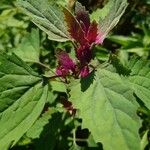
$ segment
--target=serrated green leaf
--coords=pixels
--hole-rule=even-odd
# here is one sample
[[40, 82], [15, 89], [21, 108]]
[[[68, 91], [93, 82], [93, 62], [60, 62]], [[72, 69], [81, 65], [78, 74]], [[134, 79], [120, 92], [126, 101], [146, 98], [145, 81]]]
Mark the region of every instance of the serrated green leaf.
[[50, 91], [48, 92], [47, 103], [53, 104], [51, 103], [55, 102], [56, 99], [58, 95], [56, 95], [58, 94], [52, 91]]
[[68, 38], [68, 34], [64, 21], [64, 17], [62, 12], [59, 7], [56, 6], [49, 3], [48, 0], [40, 1], [42, 0], [25, 0], [27, 1], [22, 0], [18, 0], [18, 5], [31, 17], [33, 22], [42, 30], [48, 34], [50, 40], [60, 41], [63, 42], [69, 40]]
[[97, 23], [100, 19], [104, 19], [108, 14], [111, 7], [112, 7], [113, 1], [109, 0], [107, 4], [102, 8], [100, 8], [102, 9], [98, 8], [94, 11], [92, 13], [90, 16], [91, 20], [95, 20]]
[[110, 4], [108, 8], [109, 8], [109, 10], [107, 14], [104, 18], [100, 18], [99, 24], [99, 28], [100, 32], [102, 35], [103, 36], [105, 37], [109, 32], [112, 28], [114, 28], [119, 21], [121, 17], [125, 11], [125, 10], [127, 6], [127, 0], [111, 0], [113, 1], [108, 4]]
[[27, 62], [37, 62], [39, 61], [40, 47], [39, 31], [35, 29], [32, 29], [31, 33], [25, 36], [22, 41], [18, 46], [18, 47], [13, 49], [12, 51], [23, 60]]
[[47, 86], [42, 86], [42, 78], [41, 78], [28, 66], [20, 59], [15, 55], [13, 55], [9, 56], [4, 54], [0, 54], [0, 84], [2, 85], [0, 88], [0, 149], [3, 150], [8, 149], [8, 147], [15, 144], [32, 125], [38, 117], [40, 114], [44, 106], [47, 96]]
[[54, 109], [50, 109], [43, 114], [42, 115], [33, 125], [28, 131], [26, 134], [27, 136], [28, 137], [33, 139], [40, 138], [40, 134], [41, 134], [43, 130], [45, 125], [48, 124], [50, 119], [51, 119], [52, 115], [55, 111]]
[[120, 148], [123, 150], [140, 150], [140, 141], [138, 133], [139, 125], [139, 120], [137, 119], [136, 112], [137, 107], [134, 102], [133, 92], [128, 87], [121, 79], [117, 74], [104, 69], [98, 69], [95, 74], [93, 81], [86, 91], [84, 87], [88, 83], [82, 81], [82, 85], [78, 82], [71, 87], [70, 96], [71, 94], [70, 100], [75, 108], [79, 109], [79, 117], [81, 117], [83, 121], [83, 128], [88, 128], [91, 132], [95, 141], [98, 142], [102, 142], [103, 146], [105, 150], [120, 150]]
[[128, 79], [129, 79], [130, 83], [131, 83], [131, 87], [134, 91], [137, 96], [142, 100], [147, 108], [150, 109], [150, 62], [146, 60], [142, 60], [137, 58], [136, 60], [136, 58], [131, 60], [129, 65], [131, 69], [131, 73]]
[[114, 66], [118, 74], [119, 73], [121, 75], [128, 76], [130, 74], [131, 70], [122, 64], [120, 60], [116, 55], [112, 54], [111, 57], [111, 62], [113, 66], [113, 68]]
[[60, 0], [50, 0], [51, 3], [57, 3], [57, 4], [62, 6], [65, 7], [70, 3], [69, 0], [62, 0], [64, 1]]
[[[62, 114], [57, 112], [57, 113], [52, 114], [52, 118], [50, 120], [49, 118], [49, 123], [44, 126], [44, 129], [41, 134], [39, 140], [38, 138], [36, 142], [35, 143], [35, 149], [38, 150], [54, 150], [58, 149], [58, 150], [63, 148], [66, 149], [68, 140], [67, 141], [67, 136], [64, 136], [64, 133], [62, 137], [61, 135], [61, 131], [63, 127], [64, 129], [64, 121], [62, 117]], [[69, 132], [68, 133], [69, 135]]]
[[47, 95], [47, 87], [44, 88], [39, 84], [31, 88], [18, 99], [4, 111], [0, 114], [1, 115], [0, 126], [0, 149], [1, 149], [5, 150], [10, 144], [13, 146], [33, 124], [40, 114], [44, 106]]

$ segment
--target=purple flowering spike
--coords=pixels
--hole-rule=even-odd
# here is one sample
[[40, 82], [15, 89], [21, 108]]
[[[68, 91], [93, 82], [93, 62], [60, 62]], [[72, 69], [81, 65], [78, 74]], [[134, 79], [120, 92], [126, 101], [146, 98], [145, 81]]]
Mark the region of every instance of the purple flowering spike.
[[63, 74], [62, 71], [61, 67], [57, 67], [56, 72], [57, 75], [61, 76]]
[[88, 66], [84, 66], [80, 71], [80, 76], [83, 78], [88, 76], [90, 72], [89, 67]]
[[[104, 35], [99, 29], [98, 24], [96, 21], [90, 22], [90, 19], [89, 14], [86, 10], [84, 6], [83, 6], [78, 2], [76, 2], [75, 11], [75, 16], [68, 10], [64, 8], [63, 11], [65, 19], [66, 24], [68, 29], [69, 34], [70, 32], [70, 37], [77, 43], [76, 52], [76, 56], [79, 61], [79, 65], [75, 65], [74, 63], [67, 54], [62, 54], [58, 57], [59, 61], [59, 63], [67, 72], [67, 70], [72, 71], [73, 74], [76, 75], [80, 74], [81, 77], [86, 77], [89, 73], [89, 68], [88, 64], [89, 64], [92, 58], [92, 46], [96, 44], [102, 44], [105, 37], [105, 33]], [[57, 73], [62, 73], [63, 70], [58, 69]]]
[[102, 43], [103, 39], [99, 33], [98, 29], [98, 25], [95, 20], [91, 23], [90, 24], [90, 19], [89, 15], [84, 6], [83, 6], [78, 2], [76, 2], [75, 13], [76, 16], [73, 16], [71, 12], [64, 8], [63, 11], [66, 23], [68, 28], [68, 32], [70, 33], [71, 39], [72, 37], [75, 41], [75, 42], [79, 43], [79, 46], [82, 47], [87, 46], [91, 46], [93, 44], [98, 44]]
[[66, 69], [61, 66], [59, 66], [58, 68], [57, 66], [56, 73], [56, 74], [60, 76], [65, 77], [68, 75], [70, 74], [68, 73], [70, 73], [68, 69]]
[[96, 21], [90, 22], [90, 19], [88, 11], [87, 12], [84, 6], [83, 6], [78, 2], [76, 2], [75, 11], [75, 16], [68, 10], [64, 8], [63, 11], [69, 34], [70, 34], [71, 38], [75, 40], [75, 42], [79, 43], [79, 47], [80, 46], [84, 47], [82, 46], [88, 45], [90, 46], [94, 44], [102, 44], [107, 34], [106, 32], [102, 32], [100, 29], [100, 27]]
[[72, 70], [72, 72], [75, 68], [75, 64], [71, 58], [69, 57], [68, 53], [67, 53], [63, 51], [60, 52], [56, 55], [59, 62], [59, 65], [63, 67], [65, 69]]
[[56, 70], [56, 74], [64, 77], [70, 74], [70, 72], [75, 73], [75, 71], [76, 65], [73, 61], [69, 56], [68, 53], [64, 52], [65, 51], [60, 51], [56, 56], [58, 60], [59, 65]]

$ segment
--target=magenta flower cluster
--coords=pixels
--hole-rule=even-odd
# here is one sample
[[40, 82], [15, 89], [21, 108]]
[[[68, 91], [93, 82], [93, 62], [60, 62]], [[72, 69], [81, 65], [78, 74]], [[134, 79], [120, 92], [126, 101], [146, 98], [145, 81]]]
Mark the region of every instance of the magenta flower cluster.
[[76, 57], [78, 61], [74, 62], [69, 56], [67, 52], [61, 51], [61, 52], [57, 54], [57, 57], [59, 64], [56, 71], [57, 75], [59, 75], [63, 77], [65, 77], [71, 74], [77, 77], [79, 76], [81, 77], [85, 77], [89, 75], [90, 71], [89, 64], [92, 58], [92, 53], [93, 55], [92, 48], [95, 44], [101, 44], [103, 40], [99, 33], [98, 28], [98, 23], [97, 25], [96, 21], [90, 22], [90, 18], [88, 13], [85, 9], [81, 4], [77, 3], [75, 9], [75, 16], [71, 14], [71, 12], [66, 9], [63, 10], [65, 18], [66, 23], [70, 37], [76, 45], [75, 48]]

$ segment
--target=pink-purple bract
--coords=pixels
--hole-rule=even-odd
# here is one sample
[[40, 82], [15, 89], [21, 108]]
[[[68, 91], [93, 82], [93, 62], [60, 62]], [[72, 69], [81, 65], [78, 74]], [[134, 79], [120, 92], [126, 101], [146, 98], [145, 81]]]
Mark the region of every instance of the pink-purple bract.
[[63, 77], [64, 77], [70, 74], [70, 73], [74, 73], [75, 71], [75, 69], [76, 65], [73, 61], [69, 56], [68, 53], [64, 52], [65, 51], [60, 51], [56, 56], [58, 60], [59, 66], [58, 66], [56, 71], [57, 75], [59, 75]]
[[[78, 74], [82, 77], [86, 77], [90, 72], [89, 66], [88, 65], [90, 62], [92, 58], [93, 53], [92, 51], [92, 47], [97, 44], [102, 44], [104, 38], [100, 33], [99, 31], [97, 22], [95, 21], [90, 22], [90, 19], [89, 14], [86, 10], [81, 4], [77, 2], [75, 8], [75, 17], [68, 9], [64, 8], [63, 11], [68, 31], [70, 35], [70, 38], [76, 43], [77, 47], [75, 47], [76, 56], [79, 62], [75, 64], [68, 54], [64, 52], [59, 53], [57, 56], [57, 57], [59, 61], [59, 65], [56, 72], [59, 75], [66, 76], [71, 73], [74, 74]], [[79, 73], [76, 72], [76, 66], [78, 69]]]

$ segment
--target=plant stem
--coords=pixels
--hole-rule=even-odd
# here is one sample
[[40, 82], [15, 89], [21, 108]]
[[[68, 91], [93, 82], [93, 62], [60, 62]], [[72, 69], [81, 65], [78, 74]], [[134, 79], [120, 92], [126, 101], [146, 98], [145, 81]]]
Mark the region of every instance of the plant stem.
[[76, 145], [76, 129], [73, 129], [73, 144]]
[[[88, 139], [84, 139], [76, 138], [75, 141], [82, 142], [86, 142], [87, 140]], [[71, 137], [70, 137], [67, 139], [73, 141], [75, 140]]]
[[56, 74], [49, 66], [44, 64], [40, 62], [36, 62], [34, 63], [38, 64], [43, 67], [47, 69], [52, 72], [52, 73], [56, 75]]
[[31, 60], [27, 62], [32, 63], [34, 63], [39, 65], [47, 69], [52, 72], [52, 73], [56, 75], [56, 74], [49, 66], [37, 61], [31, 61]]

